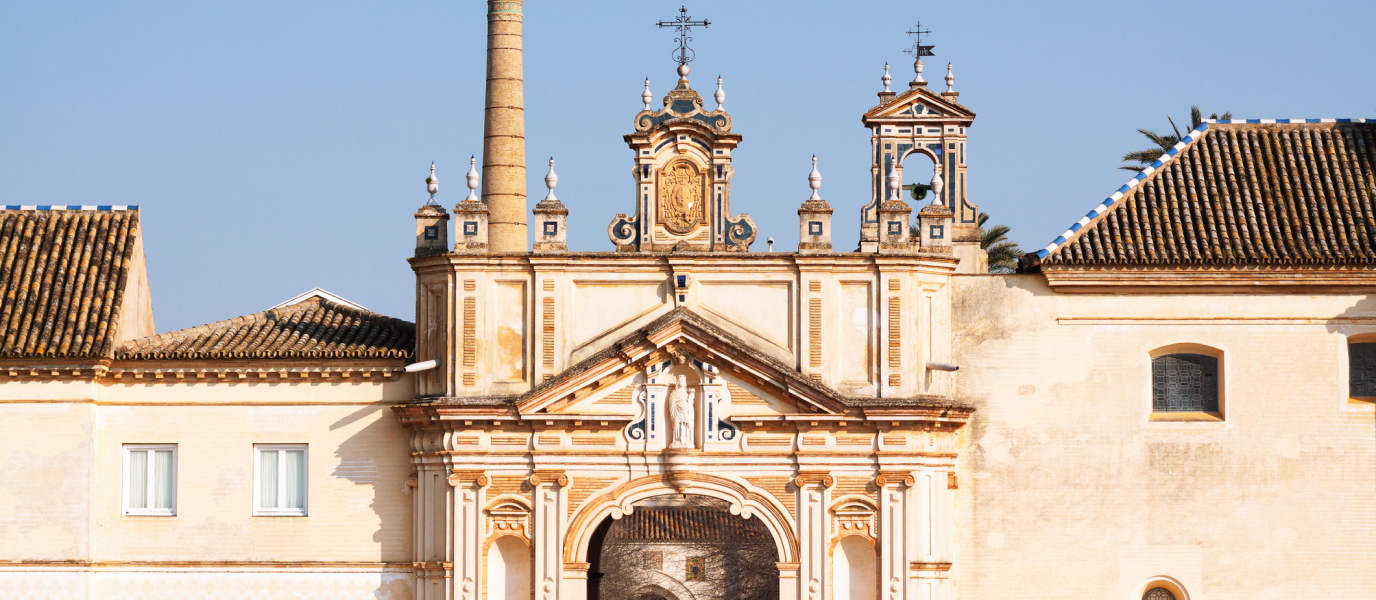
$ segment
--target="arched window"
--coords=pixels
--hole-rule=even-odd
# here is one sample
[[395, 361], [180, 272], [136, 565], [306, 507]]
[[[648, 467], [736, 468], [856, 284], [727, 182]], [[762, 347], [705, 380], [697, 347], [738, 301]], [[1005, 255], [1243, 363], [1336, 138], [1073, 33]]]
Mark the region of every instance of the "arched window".
[[1376, 400], [1376, 342], [1356, 342], [1348, 344], [1349, 360], [1349, 398], [1369, 401]]
[[1176, 600], [1175, 595], [1165, 588], [1157, 587], [1146, 592], [1143, 597], [1143, 600]]
[[1218, 367], [1219, 361], [1216, 357], [1202, 354], [1178, 353], [1157, 356], [1152, 359], [1152, 388], [1153, 412], [1198, 412], [1219, 413], [1219, 388]]

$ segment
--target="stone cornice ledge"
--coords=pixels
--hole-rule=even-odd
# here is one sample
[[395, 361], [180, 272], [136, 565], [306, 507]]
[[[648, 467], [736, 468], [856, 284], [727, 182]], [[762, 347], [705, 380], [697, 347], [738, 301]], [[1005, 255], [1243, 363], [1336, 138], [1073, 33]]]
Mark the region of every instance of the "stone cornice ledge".
[[1324, 291], [1356, 293], [1376, 288], [1376, 268], [1295, 268], [1291, 269], [1261, 268], [1220, 268], [1098, 269], [1051, 267], [1043, 265], [1042, 271], [1050, 287], [1056, 291], [1066, 293], [1120, 292], [1133, 290], [1161, 292], [1161, 288], [1170, 288], [1172, 293], [1231, 293], [1244, 289], [1256, 293], [1284, 293]]

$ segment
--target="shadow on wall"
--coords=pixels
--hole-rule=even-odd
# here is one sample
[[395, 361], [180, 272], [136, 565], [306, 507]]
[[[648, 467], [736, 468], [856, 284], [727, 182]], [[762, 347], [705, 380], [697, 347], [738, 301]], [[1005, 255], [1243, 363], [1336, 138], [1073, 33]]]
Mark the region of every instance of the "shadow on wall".
[[[1376, 328], [1370, 326], [1376, 322], [1376, 307], [1376, 297], [1368, 295], [1336, 317], [1328, 321], [1327, 332], [1344, 335], [1352, 335], [1376, 332]], [[1362, 320], [1373, 320], [1368, 323], [1363, 323]]]
[[[411, 491], [407, 485], [411, 470], [405, 430], [397, 423], [389, 405], [368, 405], [330, 425], [331, 432], [351, 427], [362, 421], [368, 423], [340, 442], [334, 453], [339, 461], [329, 473], [330, 477], [346, 480], [356, 485], [369, 486], [372, 491], [371, 501], [365, 506], [378, 517], [378, 527], [371, 539], [378, 544], [379, 560], [386, 562], [400, 562], [409, 560], [409, 535], [411, 524]], [[403, 577], [389, 583], [384, 574], [384, 589], [379, 591], [379, 598], [409, 598], [409, 587]], [[361, 499], [349, 498], [348, 515], [355, 515], [365, 509]], [[398, 588], [389, 591], [389, 586]]]

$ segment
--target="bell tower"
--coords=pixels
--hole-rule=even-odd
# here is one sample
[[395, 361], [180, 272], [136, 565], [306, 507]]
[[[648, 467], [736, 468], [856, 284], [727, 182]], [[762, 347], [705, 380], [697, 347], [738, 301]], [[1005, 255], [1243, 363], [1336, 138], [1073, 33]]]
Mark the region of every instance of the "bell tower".
[[[910, 33], [918, 36], [909, 52], [915, 55], [914, 78], [902, 93], [891, 90], [892, 79], [887, 63], [882, 79], [884, 89], [878, 94], [880, 103], [863, 114], [862, 122], [871, 133], [872, 182], [870, 202], [862, 208], [861, 252], [878, 252], [881, 244], [880, 211], [885, 201], [914, 199], [923, 193], [933, 206], [940, 206], [954, 213], [949, 231], [935, 230], [947, 239], [929, 240], [941, 246], [950, 246], [961, 261], [960, 272], [978, 272], [982, 252], [978, 243], [977, 206], [968, 199], [966, 185], [966, 155], [967, 133], [976, 115], [958, 101], [952, 65], [948, 64], [945, 80], [946, 90], [937, 94], [923, 77], [923, 56], [933, 56], [932, 47], [921, 45], [921, 35], [926, 33], [919, 26]], [[932, 181], [904, 181], [904, 165], [923, 160], [930, 161], [934, 176]], [[922, 231], [924, 246], [934, 231]], [[933, 213], [925, 208], [919, 212]]]

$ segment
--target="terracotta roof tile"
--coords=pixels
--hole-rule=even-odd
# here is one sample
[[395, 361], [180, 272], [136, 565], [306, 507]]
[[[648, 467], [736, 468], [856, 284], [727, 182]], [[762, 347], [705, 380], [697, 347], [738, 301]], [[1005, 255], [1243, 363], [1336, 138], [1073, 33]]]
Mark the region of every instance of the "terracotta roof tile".
[[324, 359], [387, 358], [410, 359], [414, 351], [415, 327], [412, 323], [335, 303], [319, 297], [313, 297], [298, 303], [233, 319], [131, 341], [118, 350], [117, 357], [124, 360], [188, 359]]
[[1122, 199], [1041, 260], [1042, 265], [1376, 265], [1376, 149], [1376, 126], [1366, 123], [1232, 124], [1213, 124], [1169, 162], [1124, 195]]
[[136, 210], [0, 210], [0, 249], [3, 253], [0, 277], [0, 358], [99, 358], [108, 356], [117, 334], [121, 305], [138, 236], [139, 214]]

